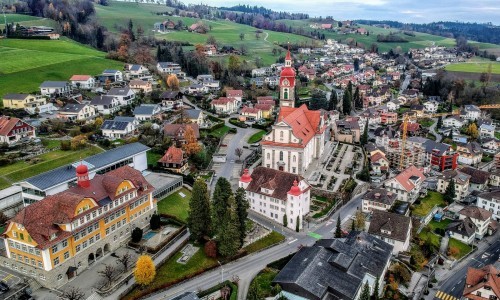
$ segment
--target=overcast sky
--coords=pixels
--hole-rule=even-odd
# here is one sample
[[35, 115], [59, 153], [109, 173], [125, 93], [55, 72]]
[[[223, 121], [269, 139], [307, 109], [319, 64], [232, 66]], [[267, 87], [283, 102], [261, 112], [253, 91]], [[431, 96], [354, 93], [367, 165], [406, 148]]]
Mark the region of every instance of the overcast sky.
[[500, 26], [500, 0], [398, 0], [353, 0], [349, 1], [343, 0], [246, 0], [184, 0], [188, 3], [204, 3], [213, 6], [231, 6], [237, 4], [245, 4], [263, 6], [277, 11], [300, 12], [308, 13], [311, 16], [325, 16], [330, 15], [337, 19], [343, 20], [351, 19], [394, 20], [404, 22], [426, 23], [436, 21], [491, 22]]

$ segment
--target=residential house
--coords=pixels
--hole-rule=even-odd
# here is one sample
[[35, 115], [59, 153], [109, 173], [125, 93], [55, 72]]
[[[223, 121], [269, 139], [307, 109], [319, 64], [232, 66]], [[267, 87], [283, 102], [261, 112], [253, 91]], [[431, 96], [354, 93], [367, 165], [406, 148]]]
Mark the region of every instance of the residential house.
[[495, 138], [482, 138], [481, 141], [481, 146], [484, 152], [492, 154], [496, 154], [500, 148], [500, 140], [499, 140]]
[[168, 170], [178, 173], [184, 173], [189, 167], [187, 158], [183, 150], [174, 146], [170, 146], [167, 150], [162, 158], [158, 162], [159, 166]]
[[490, 224], [492, 216], [492, 212], [482, 208], [475, 206], [467, 206], [459, 211], [459, 220], [470, 219], [474, 223], [475, 227], [475, 239], [482, 239], [488, 232], [488, 228]]
[[175, 29], [175, 25], [176, 26], [174, 22], [169, 20], [165, 20], [167, 21], [160, 22], [156, 22], [153, 27], [155, 31], [162, 32], [166, 32], [166, 31]]
[[195, 123], [191, 123], [189, 124], [164, 124], [163, 130], [164, 136], [168, 137], [177, 142], [181, 143], [185, 142], [185, 133], [187, 128], [190, 127], [193, 129], [196, 138], [198, 139], [200, 138], [199, 125]]
[[281, 106], [276, 122], [272, 127], [272, 131], [265, 135], [261, 141], [262, 151], [263, 166], [296, 174], [304, 174], [306, 170], [314, 159], [319, 159], [323, 153], [326, 140], [330, 136], [329, 125], [329, 114], [322, 110], [310, 111], [304, 103], [299, 108]]
[[164, 91], [160, 96], [161, 101], [162, 99], [162, 106], [169, 110], [175, 109], [179, 109], [183, 107], [183, 102], [182, 95], [183, 94], [178, 91]]
[[128, 87], [123, 87], [125, 88], [113, 88], [108, 91], [107, 95], [115, 98], [118, 100], [119, 106], [125, 106], [130, 105], [132, 104], [134, 99], [135, 99], [135, 93], [132, 89]]
[[260, 109], [253, 107], [244, 106], [241, 110], [240, 113], [240, 120], [243, 121], [255, 121], [259, 120], [263, 118], [262, 112]]
[[479, 119], [481, 115], [481, 110], [475, 105], [464, 105], [464, 107], [462, 111], [461, 112], [461, 116], [465, 119], [469, 121], [473, 121]]
[[152, 77], [149, 71], [145, 66], [137, 64], [126, 64], [125, 67], [125, 74], [127, 79], [130, 80], [135, 79], [148, 80], [152, 79]]
[[96, 117], [97, 113], [97, 109], [93, 106], [88, 104], [74, 104], [71, 103], [67, 104], [59, 110], [57, 117], [66, 121], [85, 121], [90, 120]]
[[445, 193], [452, 179], [454, 181], [455, 191], [455, 198], [452, 200], [461, 202], [468, 194], [469, 190], [469, 184], [471, 176], [465, 173], [463, 173], [457, 170], [445, 170], [441, 175], [436, 178], [438, 179], [437, 186], [437, 191], [442, 194], [446, 194]]
[[288, 218], [286, 226], [291, 229], [295, 230], [297, 228], [302, 229], [304, 225], [304, 217], [310, 212], [310, 191], [311, 187], [305, 179], [299, 175], [278, 170], [259, 166], [250, 174], [246, 168], [239, 181], [239, 187], [244, 188], [246, 192], [246, 196], [251, 210], [282, 225], [284, 218]]
[[108, 81], [112, 83], [117, 82], [122, 82], [123, 80], [123, 74], [121, 71], [113, 69], [107, 69], [102, 72], [103, 73], [99, 76], [99, 80], [103, 83], [107, 83]]
[[446, 127], [457, 128], [457, 129], [462, 127], [466, 124], [466, 120], [462, 117], [458, 115], [454, 115], [443, 119], [443, 126]]
[[91, 89], [95, 87], [96, 82], [94, 77], [89, 75], [73, 75], [70, 79], [71, 84], [73, 88], [84, 89], [90, 90]]
[[365, 213], [370, 213], [376, 210], [389, 211], [397, 199], [397, 194], [390, 192], [383, 188], [374, 188], [376, 189], [369, 190], [363, 195], [362, 200], [362, 211]]
[[479, 128], [479, 133], [481, 138], [494, 138], [495, 136], [495, 125], [482, 124]]
[[452, 169], [453, 170], [457, 168], [457, 165], [459, 154], [453, 150], [452, 146], [447, 144], [441, 143], [436, 142], [428, 139], [424, 142], [423, 147], [425, 148], [426, 156], [425, 161], [426, 161], [425, 165], [430, 162], [431, 167], [436, 170], [441, 171]]
[[141, 104], [141, 105], [134, 108], [133, 114], [136, 119], [140, 121], [150, 121], [156, 119], [161, 119], [161, 109], [160, 105], [156, 104]]
[[51, 112], [57, 109], [52, 103], [48, 102], [46, 98], [38, 95], [26, 94], [8, 94], [3, 97], [3, 105], [5, 108], [18, 109], [23, 109], [27, 112], [31, 114], [40, 113], [46, 113]]
[[193, 84], [189, 86], [187, 92], [190, 94], [204, 94], [208, 92], [208, 88], [201, 84]]
[[484, 192], [480, 193], [477, 197], [477, 206], [489, 211], [492, 213], [492, 219], [498, 221], [500, 221], [500, 190], [497, 189], [492, 191]]
[[240, 107], [242, 102], [243, 95], [243, 91], [241, 90], [227, 90], [226, 93], [226, 97], [228, 98], [232, 98], [236, 100], [236, 103], [237, 107]]
[[203, 52], [205, 55], [210, 56], [215, 56], [217, 53], [217, 49], [216, 45], [208, 44], [206, 45], [204, 45]]
[[201, 128], [202, 127], [205, 125], [205, 115], [203, 111], [198, 109], [191, 109], [187, 110], [183, 110], [184, 116], [189, 122], [198, 124]]
[[265, 83], [265, 78], [263, 77], [255, 77], [250, 79], [250, 86], [258, 88], [263, 88]]
[[390, 163], [383, 152], [379, 151], [378, 150], [375, 154], [371, 155], [370, 160], [372, 168], [372, 173], [376, 175], [380, 175], [383, 173], [387, 172], [389, 169]]
[[102, 135], [111, 139], [121, 139], [126, 137], [132, 134], [136, 131], [139, 124], [139, 121], [133, 117], [126, 117], [118, 116], [111, 120], [105, 120], [101, 127]]
[[333, 130], [335, 134], [335, 140], [338, 141], [348, 143], [360, 143], [361, 132], [359, 123], [358, 118], [352, 117], [347, 117], [346, 119], [335, 121], [335, 129]]
[[181, 72], [181, 68], [179, 64], [171, 62], [158, 62], [156, 66], [157, 70], [159, 73], [168, 74], [175, 74]]
[[66, 96], [70, 94], [71, 92], [71, 87], [69, 83], [65, 81], [44, 81], [40, 86], [40, 90], [42, 95], [45, 96], [53, 97]]
[[256, 104], [253, 107], [261, 111], [262, 115], [262, 118], [266, 119], [270, 119], [272, 116], [274, 106], [271, 104], [258, 104], [260, 103]]
[[28, 276], [35, 278], [44, 287], [57, 288], [67, 283], [98, 260], [115, 251], [129, 240], [131, 228], [144, 227], [156, 210], [156, 201], [152, 194], [154, 189], [139, 171], [129, 166], [120, 167], [105, 174], [97, 174], [90, 179], [88, 166], [82, 163], [76, 166], [76, 184], [64, 191], [45, 197], [41, 200], [27, 206], [10, 220], [3, 235], [6, 254], [0, 257], [1, 266], [8, 265]]
[[466, 217], [466, 218], [460, 220], [456, 220], [447, 225], [446, 231], [449, 237], [458, 240], [467, 244], [472, 244], [474, 240], [476, 231], [476, 226], [471, 219]]
[[415, 104], [410, 107], [410, 111], [414, 112], [417, 118], [418, 117], [423, 117], [426, 109], [424, 105], [416, 104]]
[[387, 102], [386, 105], [389, 111], [395, 111], [399, 109], [400, 107], [400, 101], [396, 100], [392, 100], [392, 101]]
[[298, 251], [276, 276], [272, 284], [279, 284], [282, 289], [282, 294], [288, 299], [308, 299], [312, 300], [333, 299], [344, 299], [355, 300], [360, 298], [364, 285], [368, 284], [371, 294], [375, 289], [375, 285], [379, 285], [376, 290], [382, 291], [384, 282], [376, 278], [384, 278], [391, 262], [393, 246], [365, 232], [352, 231], [345, 239], [321, 239], [311, 246], [302, 246]]
[[237, 104], [238, 102], [234, 98], [220, 97], [220, 98], [212, 100], [211, 102], [211, 106], [217, 113], [222, 114], [229, 114], [236, 113], [238, 108]]
[[469, 143], [463, 143], [457, 144], [457, 153], [459, 154], [458, 161], [460, 163], [468, 165], [478, 165], [481, 161], [483, 154], [483, 150], [482, 150], [480, 145], [476, 142], [471, 142]]
[[118, 99], [112, 96], [107, 95], [104, 95], [100, 96], [96, 96], [91, 100], [90, 105], [94, 107], [97, 112], [106, 115], [112, 114], [116, 112], [120, 109], [120, 105]]
[[471, 167], [466, 166], [460, 169], [461, 172], [467, 174], [471, 176], [470, 183], [470, 190], [473, 191], [475, 190], [480, 191], [484, 191], [488, 185], [490, 174], [489, 172], [478, 169]]
[[10, 145], [23, 140], [27, 140], [36, 138], [35, 128], [20, 119], [14, 117], [4, 116], [0, 116], [0, 143], [5, 143]]
[[368, 229], [368, 233], [376, 237], [389, 244], [393, 245], [392, 253], [396, 256], [399, 252], [403, 252], [407, 251], [410, 245], [412, 224], [411, 217], [381, 210], [374, 210], [372, 213]]
[[134, 79], [136, 80], [131, 80], [129, 83], [129, 87], [134, 93], [138, 93], [143, 92], [144, 94], [148, 94], [152, 92], [153, 88], [152, 84], [150, 81], [146, 81], [139, 79]]
[[436, 102], [432, 101], [428, 101], [423, 103], [424, 109], [426, 113], [436, 113], [438, 109], [439, 104]]
[[387, 190], [396, 194], [398, 200], [406, 202], [412, 203], [418, 198], [423, 187], [421, 186], [426, 178], [421, 171], [414, 166], [411, 166], [406, 169], [393, 178], [387, 180], [384, 185]]
[[397, 113], [393, 112], [383, 112], [381, 113], [380, 114], [380, 123], [383, 125], [388, 125], [397, 123], [398, 117]]
[[463, 291], [463, 295], [462, 299], [469, 300], [496, 300], [500, 299], [500, 274], [499, 270], [492, 265], [487, 265], [479, 269], [468, 267], [465, 282], [465, 286]]

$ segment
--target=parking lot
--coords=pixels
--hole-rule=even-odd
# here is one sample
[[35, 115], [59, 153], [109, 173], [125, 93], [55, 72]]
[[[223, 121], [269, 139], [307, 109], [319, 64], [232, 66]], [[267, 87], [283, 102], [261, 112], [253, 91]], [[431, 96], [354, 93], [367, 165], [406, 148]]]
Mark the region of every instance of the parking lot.
[[4, 268], [0, 268], [0, 281], [2, 281], [6, 283], [10, 288], [9, 292], [0, 296], [1, 299], [6, 299], [10, 296], [17, 292], [19, 288], [19, 286], [15, 287], [20, 283], [21, 283], [21, 278], [13, 273]]

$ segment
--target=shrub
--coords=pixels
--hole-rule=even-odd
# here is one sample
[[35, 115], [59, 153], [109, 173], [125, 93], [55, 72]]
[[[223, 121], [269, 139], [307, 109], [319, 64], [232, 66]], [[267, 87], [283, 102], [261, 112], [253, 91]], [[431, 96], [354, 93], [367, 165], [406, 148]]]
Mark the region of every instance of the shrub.
[[204, 250], [205, 254], [209, 257], [212, 258], [216, 258], [217, 256], [217, 246], [215, 241], [213, 240], [209, 240], [209, 241], [205, 243]]
[[155, 230], [160, 228], [161, 227], [161, 223], [160, 216], [156, 214], [153, 214], [150, 220], [150, 226], [152, 230]]
[[71, 149], [71, 141], [69, 140], [62, 140], [60, 144], [60, 146], [61, 150], [66, 151], [72, 150]]
[[140, 242], [143, 236], [143, 230], [140, 228], [136, 227], [132, 232], [131, 236], [132, 240], [132, 242], [136, 243]]

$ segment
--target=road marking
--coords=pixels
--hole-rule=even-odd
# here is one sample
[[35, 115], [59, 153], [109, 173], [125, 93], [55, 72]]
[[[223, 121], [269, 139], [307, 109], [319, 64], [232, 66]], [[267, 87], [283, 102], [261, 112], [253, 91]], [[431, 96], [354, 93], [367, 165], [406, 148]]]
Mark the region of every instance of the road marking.
[[452, 289], [453, 292], [456, 287], [455, 285]]
[[3, 278], [4, 281], [6, 281], [12, 277], [13, 277], [13, 274], [10, 274]]
[[[438, 291], [436, 294], [435, 298], [437, 298], [443, 300], [459, 300], [459, 299], [451, 295], [445, 293], [441, 291]], [[453, 291], [454, 287], [452, 290]]]
[[322, 235], [312, 232], [309, 232], [308, 234], [309, 236], [319, 240], [320, 239], [322, 238]]
[[291, 241], [287, 244], [291, 244], [295, 242], [296, 241], [298, 240], [296, 239], [295, 239]]

